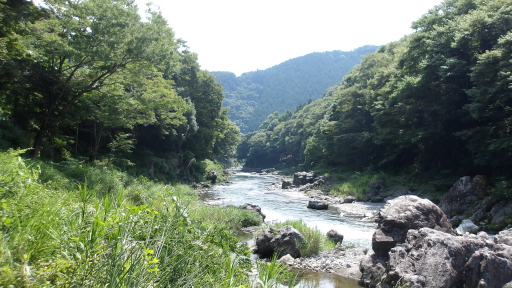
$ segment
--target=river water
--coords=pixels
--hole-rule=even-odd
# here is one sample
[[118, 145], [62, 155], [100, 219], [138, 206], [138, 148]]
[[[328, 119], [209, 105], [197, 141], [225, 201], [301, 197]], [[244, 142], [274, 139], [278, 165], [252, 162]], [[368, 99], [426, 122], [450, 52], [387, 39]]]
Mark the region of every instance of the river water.
[[[371, 249], [371, 239], [376, 226], [372, 216], [381, 208], [382, 204], [362, 203], [341, 204], [326, 210], [314, 210], [306, 208], [310, 198], [302, 192], [280, 188], [282, 177], [275, 175], [260, 175], [238, 171], [229, 178], [229, 183], [216, 184], [212, 190], [205, 195], [206, 202], [213, 205], [231, 205], [238, 206], [247, 203], [255, 204], [261, 207], [262, 211], [266, 216], [265, 222], [281, 221], [302, 219], [309, 227], [315, 227], [323, 233], [333, 229], [344, 235], [343, 244], [358, 247], [365, 247]], [[302, 279], [302, 287], [341, 288], [358, 287], [356, 281], [333, 274], [304, 271], [301, 275]]]

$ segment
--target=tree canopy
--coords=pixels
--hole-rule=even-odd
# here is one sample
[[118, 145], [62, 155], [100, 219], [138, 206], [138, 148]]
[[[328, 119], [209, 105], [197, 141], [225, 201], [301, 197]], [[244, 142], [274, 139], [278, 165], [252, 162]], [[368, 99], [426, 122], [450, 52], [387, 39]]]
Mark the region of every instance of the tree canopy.
[[222, 108], [223, 92], [213, 76], [200, 68], [196, 55], [188, 50], [183, 40], [177, 39], [161, 14], [148, 7], [143, 20], [137, 7], [132, 0], [88, 0], [74, 1], [46, 0], [42, 6], [36, 6], [30, 1], [2, 1], [0, 19], [0, 86], [0, 133], [7, 135], [16, 130], [26, 141], [7, 139], [1, 143], [4, 149], [16, 146], [32, 146], [32, 156], [60, 160], [72, 157], [88, 157], [91, 162], [100, 157], [119, 157], [143, 162], [151, 167], [162, 161], [172, 163], [174, 173], [193, 159], [211, 159], [232, 154], [239, 139], [238, 133]]

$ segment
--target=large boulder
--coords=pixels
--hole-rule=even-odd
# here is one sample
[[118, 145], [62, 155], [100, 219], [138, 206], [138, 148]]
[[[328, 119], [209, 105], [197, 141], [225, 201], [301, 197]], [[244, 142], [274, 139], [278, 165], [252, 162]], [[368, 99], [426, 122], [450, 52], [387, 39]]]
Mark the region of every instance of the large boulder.
[[387, 201], [378, 213], [377, 218], [378, 226], [372, 238], [372, 245], [373, 253], [369, 254], [367, 258], [361, 261], [360, 268], [362, 275], [359, 284], [368, 287], [375, 287], [380, 281], [382, 274], [386, 271], [389, 258], [389, 252], [398, 244], [405, 242], [408, 231], [412, 229], [418, 229], [426, 227], [445, 232], [448, 235], [454, 235], [454, 231], [445, 214], [434, 204], [430, 200], [424, 199], [411, 195], [406, 195]]
[[257, 236], [256, 241], [256, 249], [254, 252], [262, 258], [269, 258], [276, 254], [278, 259], [288, 254], [293, 258], [297, 258], [301, 257], [300, 247], [298, 247], [307, 241], [305, 239], [301, 233], [290, 225], [286, 225], [278, 230], [271, 228], [266, 229], [264, 232]]
[[296, 172], [298, 173], [294, 173], [293, 184], [293, 185], [298, 186], [302, 186], [306, 184], [313, 183], [315, 182], [315, 178], [318, 176], [313, 172]]
[[470, 208], [474, 206], [477, 201], [482, 199], [488, 195], [488, 182], [486, 177], [479, 175], [472, 179], [468, 176], [465, 176], [459, 179], [450, 189], [445, 196], [445, 197], [439, 205], [441, 209], [449, 218], [463, 213]]
[[385, 256], [396, 244], [404, 242], [407, 232], [411, 229], [418, 229], [426, 227], [445, 232], [453, 235], [454, 231], [446, 216], [441, 209], [429, 200], [420, 198], [411, 194], [406, 196], [401, 196], [392, 200], [387, 201], [385, 205], [379, 212], [377, 216], [378, 227], [373, 236], [372, 241], [372, 248], [375, 253]]
[[380, 287], [395, 287], [399, 284], [409, 287], [501, 287], [512, 280], [512, 253], [508, 252], [512, 247], [494, 240], [483, 231], [477, 235], [467, 234], [460, 236], [456, 236], [429, 228], [422, 228], [418, 230], [408, 230], [406, 241], [392, 249], [389, 254], [388, 271], [381, 276]]

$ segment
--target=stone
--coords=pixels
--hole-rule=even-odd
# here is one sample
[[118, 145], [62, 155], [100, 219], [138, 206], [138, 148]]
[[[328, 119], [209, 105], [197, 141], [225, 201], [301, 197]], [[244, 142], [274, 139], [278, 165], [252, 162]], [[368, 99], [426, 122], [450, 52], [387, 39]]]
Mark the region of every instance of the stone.
[[482, 199], [488, 195], [488, 182], [486, 177], [479, 175], [480, 176], [475, 176], [473, 180], [469, 176], [465, 176], [459, 179], [450, 189], [445, 196], [445, 197], [441, 202], [439, 206], [444, 213], [451, 217], [462, 214], [473, 206], [477, 201]]
[[473, 192], [477, 199], [483, 199], [488, 196], [489, 196], [489, 188], [490, 184], [488, 179], [487, 176], [481, 175], [477, 175], [472, 179]]
[[502, 252], [503, 248], [499, 248], [486, 233], [479, 233], [478, 235], [468, 234], [461, 236], [456, 236], [440, 231], [428, 228], [422, 228], [418, 230], [409, 230], [405, 242], [398, 245], [389, 252], [389, 273], [384, 273], [381, 278], [381, 287], [391, 287], [399, 283], [408, 287], [501, 287], [512, 280], [512, 259]]
[[420, 198], [412, 195], [406, 195], [387, 201], [385, 205], [381, 208], [377, 216], [378, 226], [372, 237], [372, 244], [373, 254], [369, 254], [360, 265], [360, 270], [362, 274], [359, 284], [366, 287], [374, 287], [380, 282], [384, 272], [388, 269], [387, 264], [389, 260], [389, 252], [399, 244], [404, 243], [406, 239], [408, 231], [425, 227], [431, 228], [437, 230], [442, 231], [448, 235], [455, 235], [453, 229], [446, 216], [441, 209], [429, 200]]
[[509, 230], [504, 230], [499, 232], [495, 237], [494, 239], [496, 244], [502, 244], [510, 246], [512, 246], [512, 229], [507, 229]]
[[373, 196], [369, 201], [369, 202], [374, 203], [382, 203], [384, 202], [384, 198], [381, 196]]
[[343, 203], [351, 203], [355, 202], [356, 198], [353, 196], [349, 196], [345, 198], [344, 198], [342, 202]]
[[279, 264], [282, 264], [290, 266], [293, 266], [295, 261], [295, 260], [290, 254], [286, 254], [286, 255], [277, 260], [278, 265]]
[[281, 186], [282, 189], [286, 189], [290, 188], [293, 184], [291, 180], [283, 180]]
[[294, 173], [293, 184], [293, 185], [298, 186], [302, 186], [309, 183], [314, 183], [317, 176], [314, 172], [296, 172], [298, 173]]
[[256, 238], [256, 247], [255, 253], [260, 255], [261, 258], [271, 258], [276, 252], [278, 256], [278, 259], [287, 254], [294, 258], [298, 258], [302, 255], [298, 246], [306, 241], [301, 233], [290, 225], [286, 225], [278, 230], [271, 228], [267, 229]]
[[373, 182], [368, 185], [368, 187], [373, 189], [377, 189], [379, 190], [385, 186], [385, 184], [384, 180], [377, 180]]
[[207, 176], [207, 180], [211, 180], [209, 181], [213, 184], [216, 183], [218, 176], [216, 171], [208, 171]]
[[311, 209], [320, 210], [327, 210], [329, 205], [328, 203], [320, 201], [310, 200], [308, 203], [307, 208]]
[[266, 215], [262, 213], [261, 207], [257, 205], [249, 203], [246, 203], [240, 206], [241, 210], [242, 209], [253, 211], [257, 213], [261, 216], [264, 221], [266, 217]]
[[492, 218], [489, 214], [489, 213], [494, 206], [498, 201], [498, 199], [493, 197], [488, 196], [484, 198], [484, 199], [480, 201], [473, 211], [473, 215], [471, 216], [471, 220], [475, 223], [479, 223], [483, 221], [486, 223], [489, 222]]
[[340, 244], [343, 242], [344, 236], [337, 231], [333, 229], [330, 229], [326, 234], [327, 237], [332, 241], [337, 244], [339, 243]]
[[429, 200], [420, 198], [411, 194], [406, 196], [401, 196], [392, 200], [389, 200], [379, 212], [377, 216], [378, 226], [372, 238], [372, 248], [376, 254], [385, 255], [398, 243], [403, 243], [405, 239], [408, 230], [426, 227], [445, 232], [454, 235], [453, 229], [445, 214], [441, 210], [441, 209]]
[[508, 203], [502, 202], [504, 203], [499, 203], [502, 205], [497, 205], [492, 209], [490, 213], [492, 218], [490, 223], [501, 229], [505, 228], [508, 223], [506, 222], [512, 218], [512, 203]]
[[500, 255], [492, 251], [479, 250], [473, 254], [464, 267], [464, 287], [501, 287], [507, 284], [512, 278], [512, 263], [511, 258], [500, 257]]

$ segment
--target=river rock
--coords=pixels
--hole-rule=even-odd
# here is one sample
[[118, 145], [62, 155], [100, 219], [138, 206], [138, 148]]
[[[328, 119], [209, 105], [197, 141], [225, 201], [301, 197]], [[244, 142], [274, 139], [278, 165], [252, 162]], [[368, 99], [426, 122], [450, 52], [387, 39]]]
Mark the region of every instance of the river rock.
[[444, 213], [449, 217], [462, 214], [470, 208], [474, 206], [477, 200], [481, 200], [488, 195], [488, 182], [487, 177], [481, 175], [477, 175], [472, 180], [470, 176], [465, 176], [459, 179], [450, 189], [445, 196], [445, 197], [441, 202], [439, 206]]
[[477, 235], [469, 234], [457, 236], [429, 228], [422, 228], [418, 230], [409, 230], [405, 242], [398, 245], [390, 251], [388, 273], [383, 273], [379, 287], [394, 287], [398, 284], [412, 287], [501, 287], [512, 280], [512, 256], [503, 251], [512, 248], [503, 244], [497, 245], [490, 236], [483, 232]]
[[383, 203], [385, 199], [383, 198], [385, 197], [379, 196], [374, 196], [370, 198], [369, 202], [374, 203]]
[[426, 227], [445, 232], [453, 235], [454, 231], [446, 216], [439, 207], [427, 199], [423, 199], [413, 195], [401, 196], [392, 200], [387, 201], [385, 205], [379, 212], [377, 216], [378, 226], [372, 238], [372, 247], [375, 253], [385, 256], [397, 243], [403, 243], [408, 230]]
[[328, 203], [319, 201], [311, 200], [308, 202], [307, 208], [311, 209], [320, 210], [327, 210], [329, 205]]
[[496, 243], [497, 244], [501, 244], [505, 245], [512, 246], [512, 229], [508, 229], [508, 230], [501, 231], [496, 235], [494, 239]]
[[262, 219], [265, 220], [266, 216], [266, 215], [262, 213], [261, 208], [260, 206], [254, 204], [248, 203], [246, 203], [240, 206], [241, 210], [242, 209], [253, 211], [261, 215]]
[[293, 184], [293, 185], [298, 186], [302, 186], [309, 183], [314, 183], [317, 176], [314, 172], [296, 172], [298, 173], [294, 173]]
[[490, 212], [490, 216], [492, 217], [491, 222], [491, 224], [494, 224], [497, 228], [502, 229], [507, 225], [507, 221], [512, 218], [512, 202], [509, 202], [503, 201], [498, 203], [492, 208]]
[[478, 202], [478, 204], [473, 211], [472, 215], [470, 219], [475, 223], [484, 223], [484, 224], [491, 221], [492, 217], [489, 213], [494, 206], [499, 201], [497, 198], [488, 196], [482, 200]]
[[286, 225], [278, 230], [271, 228], [267, 229], [256, 238], [256, 247], [255, 253], [260, 255], [261, 258], [271, 258], [276, 252], [278, 255], [278, 259], [288, 254], [294, 258], [299, 258], [301, 255], [299, 247], [300, 243], [305, 243], [305, 239], [301, 233], [290, 225]]
[[344, 236], [337, 231], [333, 229], [330, 229], [326, 234], [326, 235], [329, 239], [335, 243], [340, 244], [343, 242]]
[[453, 229], [446, 216], [439, 207], [434, 204], [429, 200], [420, 198], [413, 195], [406, 195], [387, 201], [385, 205], [380, 210], [377, 216], [378, 226], [372, 237], [372, 243], [373, 253], [361, 262], [360, 267], [362, 274], [359, 284], [368, 287], [375, 287], [380, 281], [381, 277], [386, 270], [389, 259], [389, 252], [398, 244], [405, 242], [408, 231], [412, 229], [418, 229], [426, 227], [441, 231], [450, 235], [454, 235]]
[[207, 180], [209, 180], [212, 184], [216, 183], [218, 176], [216, 171], [208, 171], [207, 174]]
[[293, 184], [294, 183], [290, 180], [282, 180], [282, 184], [281, 187], [282, 189], [286, 189], [290, 188]]
[[293, 266], [295, 260], [291, 255], [287, 254], [276, 261], [278, 264], [282, 264], [290, 266]]
[[352, 203], [356, 201], [356, 198], [353, 196], [349, 196], [345, 198], [344, 198], [342, 202], [343, 203]]

